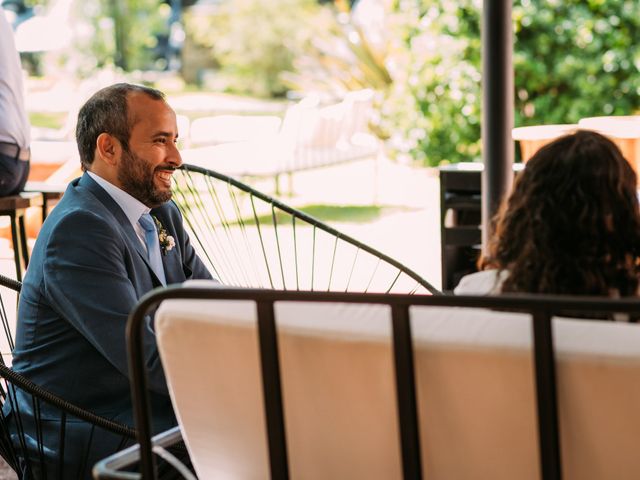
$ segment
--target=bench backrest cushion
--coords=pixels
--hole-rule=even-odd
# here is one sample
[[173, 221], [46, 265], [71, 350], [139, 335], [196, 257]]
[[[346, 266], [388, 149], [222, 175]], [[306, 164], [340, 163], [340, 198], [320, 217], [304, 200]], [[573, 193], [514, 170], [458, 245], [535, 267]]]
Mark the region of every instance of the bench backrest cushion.
[[[411, 307], [423, 468], [427, 479], [539, 479], [535, 396], [529, 315], [456, 308]], [[290, 471], [293, 478], [401, 478], [401, 469], [389, 307], [380, 305], [301, 303], [279, 302], [274, 306], [277, 320]], [[156, 317], [158, 343], [177, 414], [199, 478], [268, 478], [268, 459], [256, 323], [256, 306], [248, 301], [171, 300], [163, 303]], [[558, 364], [558, 391], [565, 479], [635, 478], [640, 469], [640, 458], [634, 451], [640, 435], [640, 414], [636, 412], [640, 399], [640, 327], [626, 324], [558, 319], [554, 323]]]

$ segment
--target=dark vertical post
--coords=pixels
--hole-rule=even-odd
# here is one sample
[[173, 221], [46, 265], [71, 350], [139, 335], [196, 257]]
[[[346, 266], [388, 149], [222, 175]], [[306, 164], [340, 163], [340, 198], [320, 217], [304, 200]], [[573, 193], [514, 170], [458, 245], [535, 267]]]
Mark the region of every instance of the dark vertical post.
[[396, 396], [397, 400], [403, 471], [403, 479], [422, 479], [421, 452], [420, 445], [414, 369], [413, 352], [413, 346], [408, 305], [391, 304], [392, 316], [393, 348], [396, 379]]
[[289, 477], [288, 460], [284, 414], [276, 326], [273, 302], [265, 301], [257, 301], [258, 330], [265, 409], [271, 480], [287, 480]]
[[152, 480], [157, 478], [157, 468], [154, 455], [152, 451], [152, 425], [150, 405], [150, 394], [146, 372], [146, 361], [143, 344], [143, 325], [145, 321], [145, 315], [152, 305], [157, 306], [146, 298], [140, 301], [129, 315], [126, 328], [126, 333], [129, 367], [129, 374], [134, 417], [137, 433], [137, 438], [140, 448], [140, 471], [142, 480]]
[[14, 260], [16, 268], [16, 278], [18, 281], [22, 281], [23, 274], [22, 251], [22, 247], [23, 243], [20, 237], [21, 233], [18, 217], [19, 217], [19, 213], [13, 212], [10, 217], [11, 227], [11, 231], [14, 253]]
[[128, 48], [127, 43], [127, 39], [129, 20], [127, 17], [127, 0], [111, 0], [111, 13], [114, 23], [114, 56], [115, 54], [114, 64], [118, 67], [126, 71], [128, 67], [127, 61], [128, 57], [127, 52]]
[[482, 139], [484, 169], [482, 182], [482, 212], [483, 250], [487, 245], [487, 241], [491, 235], [491, 220], [495, 214], [503, 197], [509, 190], [512, 182], [513, 146], [511, 131], [513, 124], [514, 93], [512, 60], [513, 44], [512, 10], [511, 1], [503, 0], [484, 0], [482, 19], [482, 70], [483, 100]]
[[555, 361], [553, 342], [552, 319], [550, 312], [546, 311], [534, 311], [532, 315], [535, 380], [537, 401], [539, 448], [541, 471], [541, 478], [548, 480], [561, 480], [562, 476], [557, 397]]
[[181, 0], [170, 0], [171, 9], [171, 13], [170, 18], [169, 20], [170, 24], [174, 22], [178, 22], [181, 20], [182, 2]]
[[172, 71], [178, 71], [180, 67], [181, 50], [184, 43], [184, 38], [178, 38], [179, 32], [184, 33], [184, 30], [181, 24], [182, 0], [170, 0], [171, 10], [170, 18], [168, 22], [169, 26], [168, 45], [166, 56], [167, 66], [167, 70]]

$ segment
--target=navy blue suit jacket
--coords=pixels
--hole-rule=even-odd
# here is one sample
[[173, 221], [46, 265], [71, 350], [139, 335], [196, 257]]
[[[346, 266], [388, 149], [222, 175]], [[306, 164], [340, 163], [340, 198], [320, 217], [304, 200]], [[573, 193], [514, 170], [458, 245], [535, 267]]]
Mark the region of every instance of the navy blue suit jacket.
[[[125, 214], [109, 194], [86, 174], [69, 185], [62, 199], [46, 220], [38, 236], [24, 281], [20, 298], [13, 368], [41, 386], [80, 406], [103, 416], [129, 424], [133, 423], [126, 354], [125, 327], [128, 315], [140, 297], [161, 284], [149, 265], [144, 247]], [[167, 284], [180, 283], [188, 279], [210, 279], [211, 275], [196, 254], [183, 227], [181, 215], [173, 201], [151, 211], [175, 240], [175, 247], [162, 256]], [[149, 327], [145, 337], [147, 370], [150, 384], [155, 427], [158, 432], [173, 425], [175, 421], [153, 333]], [[52, 450], [56, 449], [57, 438], [53, 427], [50, 440]], [[103, 451], [95, 452], [98, 460], [110, 447], [106, 438]]]

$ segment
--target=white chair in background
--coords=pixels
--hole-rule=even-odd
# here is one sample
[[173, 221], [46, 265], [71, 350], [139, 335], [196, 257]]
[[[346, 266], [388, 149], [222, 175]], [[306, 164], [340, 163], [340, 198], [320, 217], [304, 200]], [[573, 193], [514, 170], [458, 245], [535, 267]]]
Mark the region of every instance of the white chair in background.
[[219, 171], [229, 175], [241, 177], [275, 177], [277, 191], [279, 176], [287, 174], [291, 185], [291, 175], [296, 172], [370, 158], [376, 159], [380, 150], [380, 142], [366, 129], [372, 110], [373, 92], [369, 90], [348, 93], [342, 102], [320, 107], [316, 96], [309, 97], [292, 106], [287, 110], [278, 131], [274, 117], [256, 116], [245, 117], [227, 116], [211, 117], [194, 121], [191, 130], [192, 146], [203, 143], [207, 138], [211, 144], [227, 138], [226, 142], [211, 146], [189, 149], [183, 152], [183, 158], [187, 163]]
[[223, 143], [246, 141], [259, 139], [267, 137], [272, 137], [277, 134], [281, 124], [281, 118], [271, 115], [217, 115], [212, 116], [197, 118], [192, 123], [190, 135], [190, 142], [192, 146], [196, 146], [215, 145]]

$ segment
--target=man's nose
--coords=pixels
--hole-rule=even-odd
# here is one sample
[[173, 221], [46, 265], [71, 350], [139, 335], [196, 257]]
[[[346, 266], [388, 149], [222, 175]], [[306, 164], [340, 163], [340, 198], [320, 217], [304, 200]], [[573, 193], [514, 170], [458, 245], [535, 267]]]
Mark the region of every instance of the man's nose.
[[168, 159], [171, 164], [172, 165], [176, 167], [180, 167], [183, 163], [181, 155], [176, 143], [172, 143], [172, 147], [169, 152]]

